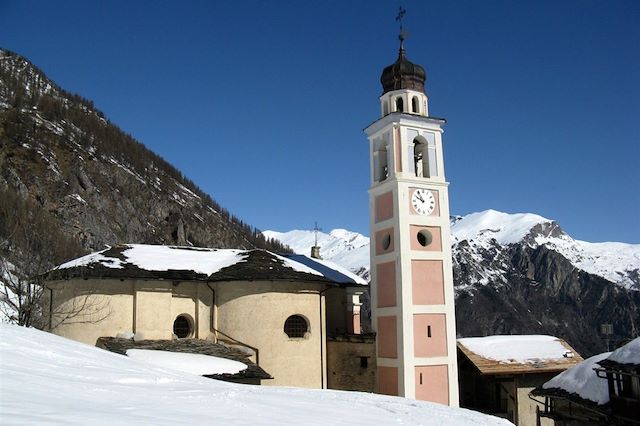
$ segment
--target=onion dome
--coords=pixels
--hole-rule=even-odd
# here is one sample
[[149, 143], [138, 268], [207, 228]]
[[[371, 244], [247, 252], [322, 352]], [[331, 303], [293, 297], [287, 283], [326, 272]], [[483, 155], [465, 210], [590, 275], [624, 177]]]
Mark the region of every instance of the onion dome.
[[426, 73], [423, 67], [409, 61], [406, 57], [404, 48], [401, 42], [398, 58], [395, 63], [384, 68], [380, 80], [383, 87], [383, 94], [394, 90], [407, 89], [413, 90], [425, 93], [424, 85], [426, 78]]

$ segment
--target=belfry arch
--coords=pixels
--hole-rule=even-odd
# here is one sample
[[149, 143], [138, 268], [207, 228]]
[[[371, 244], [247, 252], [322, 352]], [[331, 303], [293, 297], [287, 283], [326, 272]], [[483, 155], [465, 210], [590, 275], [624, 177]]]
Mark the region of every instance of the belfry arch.
[[389, 170], [388, 166], [389, 162], [388, 157], [388, 148], [385, 140], [381, 140], [377, 145], [374, 152], [374, 180], [377, 182], [381, 182], [385, 180], [389, 177]]

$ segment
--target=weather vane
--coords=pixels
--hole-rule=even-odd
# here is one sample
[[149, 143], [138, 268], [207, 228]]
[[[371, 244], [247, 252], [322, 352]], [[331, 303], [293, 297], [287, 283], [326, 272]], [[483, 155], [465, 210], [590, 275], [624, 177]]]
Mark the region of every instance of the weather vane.
[[399, 39], [401, 42], [401, 48], [403, 47], [403, 43], [406, 37], [406, 34], [403, 28], [403, 18], [406, 13], [406, 9], [404, 9], [401, 5], [399, 8], [398, 14], [394, 20], [398, 21], [400, 26]]

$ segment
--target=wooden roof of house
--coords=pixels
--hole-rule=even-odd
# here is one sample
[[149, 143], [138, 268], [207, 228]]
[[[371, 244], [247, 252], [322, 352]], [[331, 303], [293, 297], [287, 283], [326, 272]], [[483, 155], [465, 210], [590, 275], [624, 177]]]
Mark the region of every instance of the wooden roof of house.
[[[583, 361], [582, 357], [567, 343], [562, 339], [549, 336], [531, 336], [521, 335], [519, 336], [492, 336], [458, 339], [457, 346], [460, 354], [464, 355], [483, 375], [504, 375], [561, 372]], [[545, 351], [542, 345], [546, 341], [554, 346], [552, 351]], [[515, 355], [511, 351], [518, 347], [524, 345], [526, 350], [521, 350]], [[493, 351], [485, 351], [477, 348], [481, 347], [492, 346]], [[502, 345], [504, 349], [501, 351], [498, 345]], [[538, 346], [539, 353], [535, 352]], [[500, 355], [493, 355], [492, 352]]]
[[125, 356], [128, 349], [134, 349], [156, 350], [163, 351], [205, 355], [237, 361], [247, 365], [246, 369], [234, 374], [218, 374], [204, 375], [207, 377], [227, 381], [241, 379], [272, 379], [273, 377], [260, 367], [249, 359], [249, 355], [237, 349], [225, 346], [221, 344], [199, 339], [148, 340], [135, 341], [131, 339], [108, 337], [102, 337], [97, 340], [96, 346]]

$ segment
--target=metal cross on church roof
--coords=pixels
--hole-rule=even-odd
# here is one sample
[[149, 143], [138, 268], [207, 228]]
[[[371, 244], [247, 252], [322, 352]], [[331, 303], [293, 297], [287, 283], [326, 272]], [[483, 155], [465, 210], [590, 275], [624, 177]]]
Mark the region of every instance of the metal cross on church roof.
[[399, 8], [398, 14], [395, 19], [395, 20], [399, 22], [400, 26], [399, 38], [401, 42], [401, 48], [403, 42], [406, 38], [407, 35], [403, 28], [403, 23], [402, 21], [406, 13], [406, 9], [404, 9], [401, 5]]

